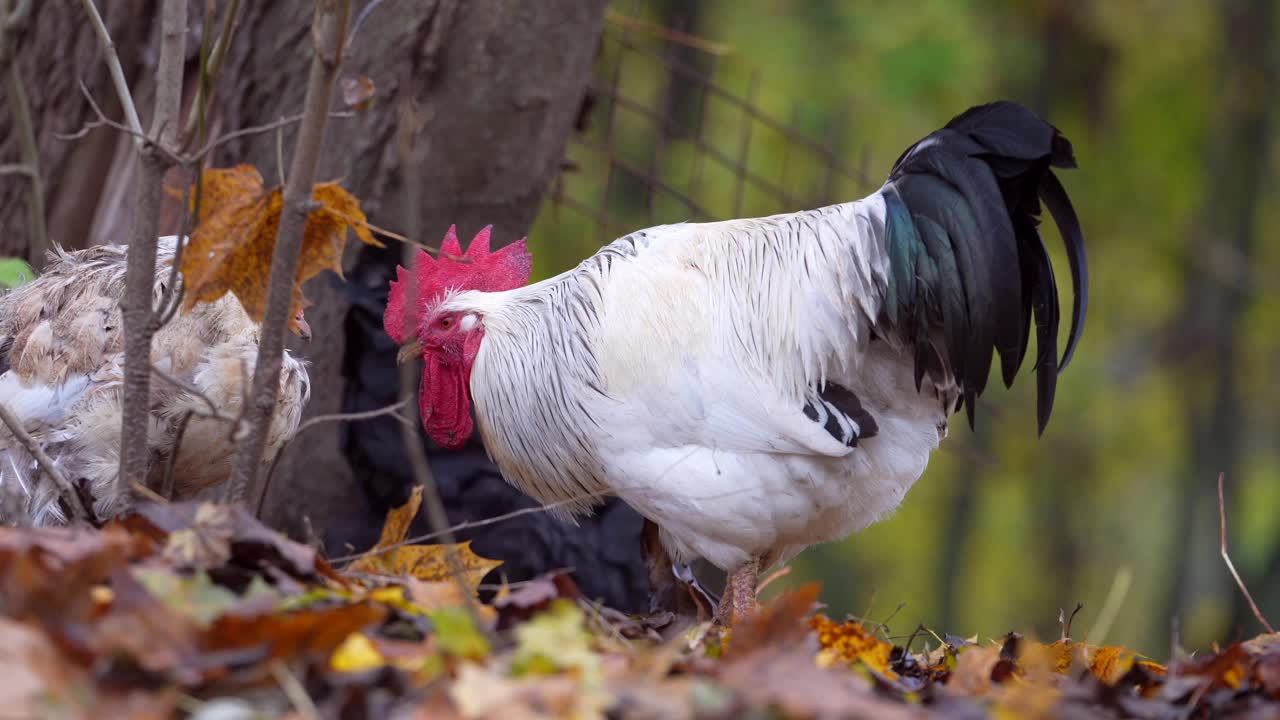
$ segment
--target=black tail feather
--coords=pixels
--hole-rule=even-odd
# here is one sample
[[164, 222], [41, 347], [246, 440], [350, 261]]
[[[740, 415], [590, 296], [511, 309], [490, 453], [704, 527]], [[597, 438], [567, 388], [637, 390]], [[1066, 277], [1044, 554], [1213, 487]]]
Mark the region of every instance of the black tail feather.
[[[1049, 168], [1075, 168], [1072, 145], [1058, 130], [1019, 104], [999, 102], [972, 108], [902, 153], [881, 193], [887, 206], [885, 240], [891, 268], [884, 317], [914, 349], [917, 382], [943, 358], [957, 382], [972, 426], [976, 399], [985, 389], [994, 354], [1000, 357], [1002, 380], [1010, 386], [1025, 356], [1035, 319], [1038, 422], [1041, 433], [1050, 417], [1058, 372], [1066, 366], [1077, 347], [1087, 309], [1088, 282], [1083, 233], [1065, 190]], [[1059, 301], [1053, 267], [1037, 228], [1042, 199], [1064, 238], [1073, 280], [1074, 300], [1071, 330], [1061, 363], [1058, 356]], [[943, 348], [934, 347], [933, 327], [941, 327]]]

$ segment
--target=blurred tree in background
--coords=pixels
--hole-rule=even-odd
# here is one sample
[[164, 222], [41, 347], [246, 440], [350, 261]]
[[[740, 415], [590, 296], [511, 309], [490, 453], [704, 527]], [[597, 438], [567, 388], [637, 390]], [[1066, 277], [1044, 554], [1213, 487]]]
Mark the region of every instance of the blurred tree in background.
[[723, 0], [614, 2], [596, 63], [593, 89], [560, 179], [531, 234], [538, 277], [564, 271], [611, 238], [651, 224], [776, 213], [861, 197], [878, 185], [901, 150], [971, 104], [1013, 98], [1036, 108], [1073, 140], [1082, 169], [1061, 175], [1085, 224], [1093, 282], [1086, 339], [1060, 384], [1054, 421], [1042, 439], [1035, 438], [1032, 384], [989, 393], [976, 432], [959, 423], [897, 515], [846, 541], [802, 554], [788, 583], [820, 577], [832, 609], [883, 618], [894, 612], [897, 630], [922, 622], [946, 632], [992, 636], [1016, 628], [1056, 636], [1058, 609], [1085, 603], [1074, 634], [1166, 655], [1174, 626], [1187, 648], [1251, 634], [1253, 621], [1219, 560], [1215, 476], [1225, 471], [1233, 558], [1265, 610], [1280, 615], [1280, 462], [1280, 386], [1269, 374], [1280, 361], [1280, 246], [1269, 234], [1280, 208], [1276, 179], [1277, 20], [1271, 0], [1102, 2], [1070, 0], [946, 2]]

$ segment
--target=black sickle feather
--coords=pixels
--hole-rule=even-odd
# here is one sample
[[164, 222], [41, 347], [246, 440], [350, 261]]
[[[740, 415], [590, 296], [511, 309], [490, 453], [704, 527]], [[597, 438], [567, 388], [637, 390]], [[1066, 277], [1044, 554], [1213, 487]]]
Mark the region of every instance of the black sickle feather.
[[[1061, 183], [1052, 172], [1046, 172], [1041, 179], [1040, 193], [1063, 237], [1073, 281], [1073, 307], [1072, 322], [1067, 344], [1058, 370], [1065, 369], [1072, 358], [1081, 336], [1087, 311], [1089, 283], [1086, 252], [1082, 228], [1072, 205]], [[1075, 167], [1073, 157], [1069, 167]]]
[[[951, 375], [960, 386], [960, 399], [973, 425], [976, 399], [985, 390], [993, 359], [998, 354], [1005, 385], [1011, 385], [1025, 357], [1035, 321], [1038, 427], [1042, 433], [1051, 414], [1058, 372], [1067, 365], [1079, 341], [1087, 308], [1088, 281], [1083, 234], [1069, 199], [1050, 167], [1075, 167], [1072, 145], [1058, 131], [1026, 108], [1006, 101], [972, 108], [902, 153], [880, 193], [886, 204], [885, 246], [890, 265], [882, 318], [912, 350], [917, 388], [926, 374]], [[1049, 256], [1037, 229], [1041, 200], [1048, 207], [1065, 241], [1073, 279], [1073, 319], [1066, 349], [1059, 363], [1057, 340], [1060, 316], [1056, 281]]]

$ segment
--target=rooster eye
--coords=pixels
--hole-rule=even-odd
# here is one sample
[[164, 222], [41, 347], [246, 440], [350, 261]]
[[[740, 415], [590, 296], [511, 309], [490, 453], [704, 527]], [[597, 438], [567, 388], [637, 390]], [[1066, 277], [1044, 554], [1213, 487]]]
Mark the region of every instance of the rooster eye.
[[446, 317], [441, 319], [440, 324], [443, 329], [448, 329], [452, 326], [453, 322], [452, 318]]

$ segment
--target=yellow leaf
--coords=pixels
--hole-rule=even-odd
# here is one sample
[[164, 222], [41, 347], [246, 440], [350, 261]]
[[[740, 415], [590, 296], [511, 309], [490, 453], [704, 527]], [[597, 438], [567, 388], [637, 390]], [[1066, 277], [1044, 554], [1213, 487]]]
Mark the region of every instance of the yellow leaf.
[[[205, 170], [202, 176], [203, 189], [197, 224], [180, 263], [186, 286], [184, 308], [189, 309], [199, 302], [212, 302], [232, 291], [252, 318], [260, 322], [264, 316], [271, 264], [283, 206], [283, 187], [265, 189], [260, 174], [250, 165], [241, 165], [231, 168]], [[349, 228], [365, 243], [378, 246], [357, 199], [334, 182], [315, 185], [312, 197], [317, 206], [307, 217], [293, 290], [292, 317], [306, 305], [300, 283], [328, 268], [341, 275], [341, 259]]]
[[386, 660], [366, 635], [358, 632], [349, 635], [333, 652], [330, 659], [330, 668], [337, 672], [362, 672], [380, 667], [386, 664]]
[[388, 513], [383, 526], [379, 540], [374, 549], [383, 549], [402, 542], [406, 539], [411, 525], [420, 510], [423, 494], [423, 486], [417, 485], [412, 489], [409, 500], [403, 505], [393, 509]]
[[889, 668], [893, 646], [889, 643], [882, 641], [856, 621], [836, 623], [824, 615], [816, 615], [810, 621], [811, 628], [817, 632], [820, 648], [816, 660], [819, 667], [827, 668], [839, 663], [845, 664], [860, 663], [886, 677], [896, 678], [897, 674]]
[[453, 545], [411, 545], [395, 547], [405, 541], [410, 526], [420, 507], [422, 499], [422, 487], [415, 487], [407, 503], [389, 512], [379, 541], [369, 552], [353, 561], [348, 570], [355, 572], [400, 576], [406, 575], [428, 583], [452, 582], [449, 561], [449, 552], [455, 553], [462, 568], [462, 579], [467, 588], [474, 593], [486, 574], [502, 563], [476, 555], [470, 548], [470, 541]]

